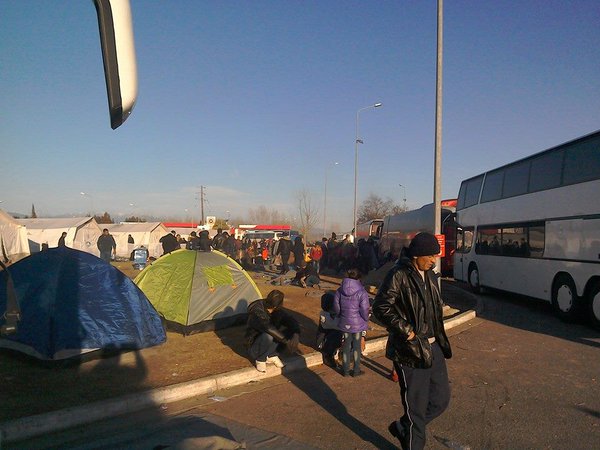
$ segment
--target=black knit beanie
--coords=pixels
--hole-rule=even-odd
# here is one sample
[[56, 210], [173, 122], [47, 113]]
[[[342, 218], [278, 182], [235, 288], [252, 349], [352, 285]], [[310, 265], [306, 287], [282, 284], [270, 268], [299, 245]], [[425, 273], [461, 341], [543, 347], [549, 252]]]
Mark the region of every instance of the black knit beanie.
[[440, 253], [440, 247], [438, 242], [435, 236], [429, 233], [425, 232], [421, 232], [415, 236], [412, 240], [409, 245], [409, 256], [414, 257], [436, 255]]

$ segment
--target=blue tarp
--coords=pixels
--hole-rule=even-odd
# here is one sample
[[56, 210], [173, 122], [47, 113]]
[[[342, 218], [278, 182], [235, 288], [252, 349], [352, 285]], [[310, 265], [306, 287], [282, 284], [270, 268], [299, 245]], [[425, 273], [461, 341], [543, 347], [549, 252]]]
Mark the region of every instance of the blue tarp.
[[[91, 254], [63, 247], [51, 249], [37, 253], [18, 262], [9, 267], [21, 311], [21, 317], [16, 334], [0, 337], [0, 347], [12, 348], [42, 359], [62, 359], [98, 349], [139, 349], [161, 344], [167, 339], [159, 316], [142, 291], [119, 270]], [[7, 305], [6, 276], [0, 270], [0, 326], [4, 323], [3, 315]]]

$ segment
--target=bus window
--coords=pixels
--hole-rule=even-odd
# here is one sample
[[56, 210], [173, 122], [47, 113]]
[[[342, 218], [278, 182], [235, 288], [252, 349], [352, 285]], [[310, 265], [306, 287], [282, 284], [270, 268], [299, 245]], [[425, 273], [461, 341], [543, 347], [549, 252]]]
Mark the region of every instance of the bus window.
[[529, 192], [534, 192], [554, 188], [560, 186], [564, 151], [558, 151], [545, 154], [538, 158], [532, 160], [531, 165], [529, 188]]
[[483, 175], [471, 180], [467, 183], [465, 195], [464, 203], [463, 207], [468, 207], [477, 204], [479, 201], [479, 196], [483, 179]]
[[566, 152], [563, 179], [563, 184], [567, 185], [591, 180], [598, 179], [600, 175], [600, 135], [587, 141], [574, 144], [567, 148]]
[[513, 197], [527, 193], [529, 176], [530, 162], [526, 161], [521, 163], [516, 164], [505, 169], [503, 192], [502, 198]]
[[477, 234], [477, 240], [475, 250], [477, 254], [494, 254], [499, 255], [501, 252], [501, 229], [496, 227], [479, 227]]
[[494, 200], [500, 199], [502, 195], [502, 188], [504, 176], [504, 170], [500, 170], [495, 172], [491, 172], [486, 175], [482, 193], [481, 198], [482, 203]]
[[456, 234], [457, 244], [456, 252], [463, 253], [469, 253], [471, 250], [473, 242], [473, 238], [474, 230], [473, 228], [466, 228], [458, 227]]
[[543, 224], [539, 225], [533, 226], [528, 227], [528, 234], [529, 256], [534, 257], [542, 257], [544, 252], [545, 232], [545, 228]]
[[506, 227], [502, 229], [502, 248], [501, 253], [506, 256], [527, 256], [528, 250], [526, 228], [520, 227]]

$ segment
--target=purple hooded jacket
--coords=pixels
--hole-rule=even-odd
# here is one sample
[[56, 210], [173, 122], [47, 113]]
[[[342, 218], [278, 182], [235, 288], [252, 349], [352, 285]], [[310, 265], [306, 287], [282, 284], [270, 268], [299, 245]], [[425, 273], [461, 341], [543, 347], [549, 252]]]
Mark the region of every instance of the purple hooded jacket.
[[359, 280], [348, 278], [344, 278], [340, 287], [336, 292], [334, 297], [333, 310], [339, 318], [338, 327], [342, 332], [352, 333], [356, 333], [367, 330], [369, 317], [369, 299], [367, 293]]

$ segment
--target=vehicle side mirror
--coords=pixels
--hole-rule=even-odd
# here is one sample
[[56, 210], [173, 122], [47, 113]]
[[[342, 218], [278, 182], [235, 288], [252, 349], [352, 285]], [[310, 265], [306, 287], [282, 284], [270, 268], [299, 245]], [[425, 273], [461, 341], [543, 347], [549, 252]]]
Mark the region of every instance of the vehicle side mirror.
[[129, 0], [93, 0], [97, 12], [108, 99], [111, 128], [116, 129], [129, 117], [135, 105], [137, 98], [137, 72], [131, 11]]

